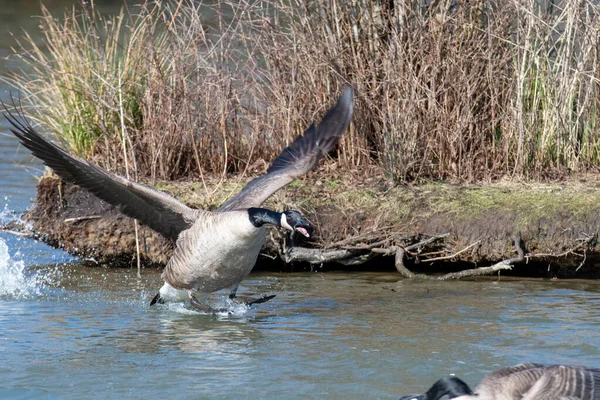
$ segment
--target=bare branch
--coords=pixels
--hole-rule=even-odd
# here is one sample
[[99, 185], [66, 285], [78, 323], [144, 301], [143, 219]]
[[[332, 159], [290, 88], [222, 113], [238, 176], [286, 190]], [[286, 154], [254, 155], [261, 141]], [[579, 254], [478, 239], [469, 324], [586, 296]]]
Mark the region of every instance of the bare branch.
[[[367, 242], [372, 240], [376, 240], [381, 241], [381, 237], [383, 236], [381, 232], [387, 230], [394, 228], [393, 226], [386, 226], [384, 227], [378, 228], [356, 235], [350, 237], [331, 244], [326, 246], [326, 248], [340, 248], [361, 242]], [[388, 235], [388, 239], [392, 239], [392, 235]]]
[[22, 232], [6, 229], [0, 228], [0, 232], [11, 234], [17, 236], [32, 238], [36, 237], [35, 236], [34, 233], [28, 232]]
[[583, 254], [576, 253], [576, 250], [583, 248], [585, 249], [594, 243], [597, 239], [597, 233], [593, 235], [587, 235], [586, 234], [587, 238], [576, 239], [582, 243], [580, 243], [573, 247], [560, 254], [546, 253], [536, 253], [538, 254], [530, 253], [525, 256], [528, 258], [539, 257], [537, 258], [546, 257], [551, 257], [556, 258], [563, 257], [568, 255], [573, 254], [580, 257], [585, 257], [585, 250]]
[[319, 264], [327, 262], [339, 261], [353, 256], [353, 252], [346, 250], [327, 250], [298, 247], [289, 247], [281, 254], [282, 258], [286, 263], [302, 261], [303, 262], [308, 262], [312, 264]]
[[424, 262], [431, 262], [435, 261], [452, 259], [464, 252], [477, 245], [481, 242], [480, 240], [475, 242], [463, 249], [451, 255], [447, 256], [431, 258], [421, 260]]
[[99, 219], [102, 217], [98, 215], [93, 215], [91, 216], [84, 216], [80, 217], [68, 218], [63, 221], [65, 223], [73, 222], [74, 223], [87, 220], [94, 219]]
[[477, 276], [488, 275], [503, 270], [511, 270], [514, 264], [524, 261], [524, 252], [522, 247], [520, 234], [517, 234], [513, 239], [516, 252], [517, 252], [518, 256], [513, 258], [501, 261], [491, 266], [465, 270], [454, 273], [450, 273], [437, 278], [439, 280], [443, 280], [460, 279], [460, 278]]
[[405, 250], [400, 247], [396, 248], [395, 262], [395, 266], [399, 273], [403, 276], [407, 278], [411, 278], [415, 277], [415, 274], [413, 273], [405, 267], [404, 262]]
[[387, 238], [367, 245], [357, 246], [340, 246], [341, 249], [350, 250], [370, 250], [381, 246], [389, 243], [389, 238]]
[[432, 243], [437, 240], [445, 238], [449, 236], [449, 233], [433, 236], [427, 239], [417, 243], [404, 247], [404, 251], [409, 251], [415, 249], [417, 249], [428, 244]]

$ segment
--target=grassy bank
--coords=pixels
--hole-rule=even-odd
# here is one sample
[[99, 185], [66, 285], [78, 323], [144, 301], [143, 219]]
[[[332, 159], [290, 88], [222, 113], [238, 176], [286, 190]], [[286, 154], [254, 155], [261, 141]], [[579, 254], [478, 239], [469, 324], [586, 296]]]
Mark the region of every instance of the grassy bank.
[[345, 170], [378, 163], [398, 183], [430, 179], [464, 182], [491, 181], [503, 178], [550, 179], [597, 168], [600, 156], [600, 131], [597, 127], [600, 32], [599, 6], [590, 0], [542, 7], [535, 1], [497, 3], [489, 1], [459, 2], [405, 2], [325, 0], [218, 1], [211, 6], [183, 0], [168, 4], [127, 7], [118, 16], [104, 17], [87, 4], [58, 18], [42, 9], [41, 25], [47, 52], [33, 38], [22, 37], [13, 54], [28, 66], [23, 73], [6, 78], [21, 92], [27, 115], [54, 133], [73, 151], [111, 169], [156, 181], [202, 176], [207, 173], [251, 172], [260, 160], [269, 160], [327, 108], [347, 82], [355, 86], [357, 95], [354, 122], [341, 145], [337, 165]]
[[[261, 262], [277, 269], [304, 268], [394, 268], [394, 254], [400, 248], [405, 249], [404, 264], [414, 272], [449, 272], [486, 266], [515, 257], [514, 236], [520, 236], [525, 259], [515, 265], [511, 273], [516, 275], [573, 278], [599, 278], [600, 253], [597, 238], [599, 212], [596, 205], [600, 202], [599, 185], [568, 182], [557, 184], [529, 184], [506, 182], [484, 185], [457, 185], [442, 183], [407, 186], [391, 185], [382, 170], [375, 167], [357, 170], [332, 170], [325, 166], [315, 173], [294, 183], [293, 190], [280, 191], [269, 199], [269, 206], [276, 209], [297, 209], [316, 225], [316, 231], [309, 243], [301, 242], [292, 247], [276, 228], [269, 231]], [[39, 181], [37, 198], [31, 210], [24, 216], [27, 226], [14, 225], [6, 228], [37, 237], [52, 245], [102, 265], [131, 266], [136, 264], [136, 234], [133, 221], [79, 187], [62, 183], [54, 177], [48, 176]], [[156, 186], [193, 206], [210, 208], [218, 206], [229, 193], [242, 185], [244, 181], [222, 181], [217, 177], [206, 178], [204, 182], [164, 182]], [[164, 265], [170, 257], [173, 243], [144, 225], [139, 228], [140, 254], [143, 265]], [[374, 264], [362, 264], [374, 259]]]

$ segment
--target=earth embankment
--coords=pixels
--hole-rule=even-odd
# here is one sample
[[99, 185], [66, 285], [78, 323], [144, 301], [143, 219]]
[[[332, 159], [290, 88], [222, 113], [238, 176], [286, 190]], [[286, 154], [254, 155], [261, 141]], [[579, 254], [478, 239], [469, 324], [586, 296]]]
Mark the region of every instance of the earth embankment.
[[[417, 186], [395, 186], [376, 168], [342, 173], [329, 165], [281, 190], [270, 199], [267, 206], [278, 210], [298, 209], [316, 225], [316, 234], [311, 243], [294, 243], [308, 251], [291, 252], [290, 240], [272, 229], [263, 252], [270, 264], [294, 261], [316, 264], [325, 268], [354, 268], [359, 265], [367, 269], [376, 264], [393, 265], [395, 250], [408, 248], [404, 256], [405, 266], [416, 272], [449, 272], [488, 265], [515, 257], [514, 237], [518, 237], [525, 257], [509, 271], [503, 273], [563, 278], [600, 278], [597, 234], [600, 223], [600, 185], [594, 180], [549, 184], [500, 183], [485, 185], [460, 185], [429, 183]], [[134, 221], [122, 215], [118, 210], [77, 187], [62, 182], [53, 176], [40, 179], [36, 201], [23, 219], [30, 224], [31, 234], [52, 245], [97, 263], [121, 266], [136, 266], [136, 245]], [[233, 178], [225, 180], [215, 178], [196, 182], [167, 182], [154, 185], [194, 207], [215, 208], [244, 185], [245, 179]], [[173, 243], [146, 227], [139, 225], [140, 256], [144, 265], [164, 265], [171, 255]]]

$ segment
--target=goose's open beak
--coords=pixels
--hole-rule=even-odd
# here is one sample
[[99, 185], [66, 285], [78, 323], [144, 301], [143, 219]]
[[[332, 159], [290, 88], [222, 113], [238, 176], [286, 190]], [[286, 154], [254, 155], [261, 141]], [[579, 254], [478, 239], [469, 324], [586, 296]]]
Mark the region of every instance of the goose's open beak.
[[305, 236], [306, 238], [310, 237], [310, 235], [307, 229], [303, 227], [299, 227], [299, 226], [294, 229], [299, 232]]
[[309, 222], [303, 219], [297, 223], [294, 227], [294, 230], [300, 233], [307, 238], [309, 238], [312, 233], [314, 229], [313, 225]]

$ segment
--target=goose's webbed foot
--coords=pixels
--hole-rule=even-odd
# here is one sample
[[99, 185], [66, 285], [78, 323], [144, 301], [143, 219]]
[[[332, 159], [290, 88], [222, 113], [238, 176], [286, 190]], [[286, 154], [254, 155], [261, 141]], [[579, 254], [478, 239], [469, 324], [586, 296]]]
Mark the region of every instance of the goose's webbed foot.
[[276, 295], [270, 295], [268, 296], [264, 296], [259, 298], [253, 299], [246, 299], [244, 303], [249, 306], [253, 306], [251, 305], [256, 304], [264, 303], [276, 297]]
[[162, 298], [159, 291], [153, 298], [150, 303], [150, 306], [152, 306], [156, 304], [164, 304], [164, 300]]
[[248, 306], [253, 306], [251, 305], [257, 304], [264, 303], [276, 297], [276, 295], [262, 296], [264, 297], [256, 298], [241, 298], [237, 297], [233, 292], [229, 297], [230, 299], [235, 300]]
[[205, 313], [212, 314], [227, 312], [231, 311], [230, 310], [223, 308], [213, 308], [197, 300], [197, 299], [194, 295], [190, 295], [189, 300], [189, 302], [190, 306], [196, 309]]

